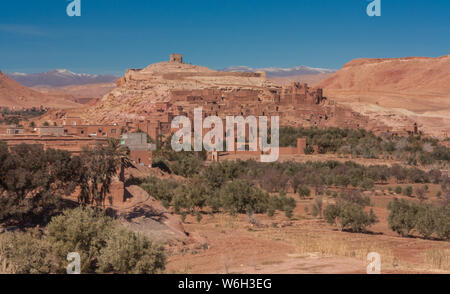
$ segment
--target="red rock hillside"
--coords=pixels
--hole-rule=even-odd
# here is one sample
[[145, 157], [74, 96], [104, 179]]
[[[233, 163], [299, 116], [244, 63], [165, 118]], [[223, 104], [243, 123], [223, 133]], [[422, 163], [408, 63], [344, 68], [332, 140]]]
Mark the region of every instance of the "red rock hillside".
[[27, 108], [45, 106], [43, 107], [56, 108], [71, 108], [78, 107], [81, 105], [73, 101], [73, 97], [69, 95], [55, 94], [49, 94], [47, 95], [28, 88], [11, 79], [4, 74], [0, 72], [0, 106], [5, 107]]

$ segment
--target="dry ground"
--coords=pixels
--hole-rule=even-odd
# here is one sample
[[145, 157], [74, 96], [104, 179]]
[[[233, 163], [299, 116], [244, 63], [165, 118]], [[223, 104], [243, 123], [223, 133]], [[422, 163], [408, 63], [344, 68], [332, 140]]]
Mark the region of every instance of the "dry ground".
[[[207, 214], [199, 224], [194, 217], [188, 217], [184, 226], [191, 236], [191, 241], [172, 249], [166, 272], [173, 273], [317, 273], [365, 273], [367, 264], [366, 257], [369, 252], [381, 253], [383, 273], [450, 273], [450, 242], [425, 240], [418, 237], [404, 238], [389, 230], [387, 222], [388, 212], [385, 205], [394, 197], [387, 190], [387, 185], [376, 189], [385, 189], [386, 195], [372, 196], [373, 208], [381, 222], [370, 228], [371, 232], [366, 234], [358, 234], [339, 231], [321, 219], [315, 218], [305, 212], [305, 207], [310, 207], [312, 199], [303, 200], [291, 194], [297, 201], [294, 218], [290, 220], [280, 213], [271, 218], [265, 215], [255, 215], [256, 223], [252, 225], [247, 215], [231, 216], [222, 214], [213, 216]], [[434, 195], [439, 186], [430, 185], [429, 200], [436, 200]], [[330, 197], [324, 197], [324, 203], [335, 201]]]

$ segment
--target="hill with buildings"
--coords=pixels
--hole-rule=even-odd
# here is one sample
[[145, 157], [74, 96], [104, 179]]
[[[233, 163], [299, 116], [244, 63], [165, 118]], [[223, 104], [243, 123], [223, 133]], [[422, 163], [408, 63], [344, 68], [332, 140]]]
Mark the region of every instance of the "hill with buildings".
[[142, 69], [128, 69], [124, 77], [117, 79], [117, 87], [107, 94], [96, 104], [86, 110], [72, 111], [67, 115], [80, 117], [87, 121], [101, 123], [133, 123], [145, 122], [169, 124], [170, 125], [157, 127], [164, 133], [170, 128], [171, 119], [177, 115], [185, 115], [192, 116], [194, 107], [202, 107], [205, 115], [215, 115], [224, 118], [228, 116], [250, 115], [259, 116], [280, 116], [280, 125], [303, 127], [315, 126], [319, 127], [336, 126], [355, 128], [360, 127], [368, 127], [374, 129], [383, 129], [381, 125], [371, 123], [364, 117], [346, 107], [337, 104], [322, 95], [322, 89], [310, 87], [306, 84], [292, 83], [286, 87], [268, 80], [264, 71], [248, 72], [229, 72], [212, 70], [205, 67], [187, 64], [183, 63], [181, 55], [172, 55], [170, 61], [156, 63]]
[[[152, 128], [166, 134], [170, 128], [171, 118], [180, 115], [192, 116], [194, 107], [203, 107], [204, 115], [216, 115], [221, 117], [242, 115], [269, 116], [279, 116], [281, 126], [308, 127], [324, 127], [363, 128], [380, 133], [389, 132], [399, 134], [407, 134], [417, 129], [429, 135], [437, 137], [446, 136], [450, 122], [448, 111], [448, 66], [449, 57], [433, 58], [373, 59], [360, 59], [350, 62], [337, 72], [333, 74], [327, 70], [313, 73], [313, 75], [333, 75], [312, 87], [304, 83], [290, 82], [279, 83], [268, 78], [265, 71], [250, 72], [248, 67], [218, 71], [204, 67], [183, 63], [182, 55], [172, 55], [170, 60], [153, 64], [141, 69], [129, 69], [124, 76], [118, 79], [114, 88], [95, 103], [90, 103], [83, 109], [71, 111], [66, 115], [79, 117], [88, 123], [132, 123], [141, 127], [141, 123], [153, 124]], [[421, 83], [420, 76], [426, 76]]]

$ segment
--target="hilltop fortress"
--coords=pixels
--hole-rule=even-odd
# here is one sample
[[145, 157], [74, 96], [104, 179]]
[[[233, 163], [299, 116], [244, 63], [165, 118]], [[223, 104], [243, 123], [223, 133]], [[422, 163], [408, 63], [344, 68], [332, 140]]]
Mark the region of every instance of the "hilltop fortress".
[[347, 128], [368, 128], [381, 131], [385, 128], [381, 125], [371, 125], [368, 118], [323, 96], [323, 91], [319, 88], [312, 88], [302, 83], [293, 83], [285, 88], [268, 80], [264, 72], [225, 72], [212, 70], [205, 67], [183, 63], [183, 57], [178, 54], [172, 54], [169, 61], [154, 64], [142, 69], [128, 69], [124, 77], [117, 80], [117, 87], [105, 96], [95, 105], [82, 110], [62, 111], [53, 114], [52, 120], [61, 120], [66, 116], [78, 117], [86, 124], [112, 124], [125, 125], [128, 129], [145, 131], [152, 137], [171, 133], [170, 124], [173, 118], [178, 115], [184, 115], [192, 118], [194, 108], [202, 107], [205, 116], [220, 116], [223, 120], [227, 116], [268, 116], [280, 116], [280, 126], [308, 127], [313, 126], [319, 127], [336, 126]]

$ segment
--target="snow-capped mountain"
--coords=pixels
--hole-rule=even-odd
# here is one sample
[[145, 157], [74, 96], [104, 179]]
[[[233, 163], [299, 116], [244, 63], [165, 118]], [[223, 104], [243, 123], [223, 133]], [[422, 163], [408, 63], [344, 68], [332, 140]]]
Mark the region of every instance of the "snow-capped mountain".
[[233, 66], [221, 70], [223, 71], [230, 72], [234, 71], [237, 72], [246, 72], [265, 71], [268, 78], [286, 77], [300, 75], [312, 75], [328, 73], [334, 73], [335, 70], [330, 69], [307, 67], [309, 66], [301, 66], [290, 68], [279, 68], [275, 67], [261, 68], [253, 68], [246, 66]]
[[79, 85], [99, 83], [108, 83], [113, 82], [118, 78], [111, 75], [101, 75], [81, 74], [75, 73], [65, 69], [57, 69], [49, 72], [28, 74], [26, 73], [9, 73], [8, 76], [12, 79], [28, 87], [41, 86], [62, 87], [60, 86]]

